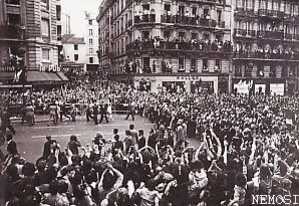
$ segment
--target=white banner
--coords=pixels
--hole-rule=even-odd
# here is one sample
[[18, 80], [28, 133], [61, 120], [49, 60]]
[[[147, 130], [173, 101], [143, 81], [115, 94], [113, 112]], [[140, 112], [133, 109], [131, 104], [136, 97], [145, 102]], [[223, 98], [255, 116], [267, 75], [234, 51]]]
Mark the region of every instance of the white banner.
[[281, 84], [270, 84], [270, 89], [271, 95], [282, 95], [283, 97], [284, 93], [284, 90], [285, 88], [283, 83]]
[[250, 90], [251, 83], [249, 81], [248, 83], [245, 81], [239, 80], [241, 81], [235, 84], [234, 85], [234, 89], [237, 89], [237, 93], [242, 94], [247, 94], [247, 95], [249, 94], [249, 90]]

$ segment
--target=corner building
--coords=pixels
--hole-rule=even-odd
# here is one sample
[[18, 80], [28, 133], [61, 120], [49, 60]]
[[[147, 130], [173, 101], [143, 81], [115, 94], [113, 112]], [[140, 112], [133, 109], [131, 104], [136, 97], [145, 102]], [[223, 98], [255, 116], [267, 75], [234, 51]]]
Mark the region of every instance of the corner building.
[[234, 14], [234, 45], [233, 68], [233, 76], [232, 83], [233, 89], [244, 90], [249, 85], [255, 93], [278, 94], [293, 94], [298, 91], [299, 63], [299, 0], [233, 0]]
[[232, 70], [231, 62], [233, 54], [231, 28], [233, 23], [232, 18], [232, 8], [229, 1], [221, 0], [154, 0], [150, 1], [140, 0], [104, 0], [99, 9], [99, 14], [97, 18], [99, 25], [99, 61], [100, 69], [109, 74], [110, 78], [128, 81], [133, 81], [137, 87], [149, 89], [156, 91], [163, 88], [184, 90], [188, 92], [197, 92], [202, 88], [212, 93], [230, 92], [230, 74]]
[[3, 84], [11, 84], [16, 72], [16, 67], [11, 62], [14, 55], [18, 60], [22, 59], [26, 73], [26, 77], [25, 81], [38, 83], [45, 81], [61, 81], [60, 77], [53, 75], [44, 75], [43, 71], [47, 71], [58, 68], [58, 58], [61, 47], [61, 21], [61, 0], [0, 0], [0, 82]]

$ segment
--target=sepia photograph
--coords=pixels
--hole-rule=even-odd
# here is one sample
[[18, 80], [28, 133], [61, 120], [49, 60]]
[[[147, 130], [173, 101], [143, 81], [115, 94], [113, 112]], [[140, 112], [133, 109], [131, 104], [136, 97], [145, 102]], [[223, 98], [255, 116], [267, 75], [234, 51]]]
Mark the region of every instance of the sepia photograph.
[[0, 206], [263, 206], [299, 206], [299, 0], [0, 0]]

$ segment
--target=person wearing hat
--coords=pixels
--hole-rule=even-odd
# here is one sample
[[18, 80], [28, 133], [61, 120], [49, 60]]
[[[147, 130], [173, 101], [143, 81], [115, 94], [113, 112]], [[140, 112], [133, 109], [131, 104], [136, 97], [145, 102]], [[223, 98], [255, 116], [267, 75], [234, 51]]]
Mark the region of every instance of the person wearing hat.
[[177, 122], [176, 135], [177, 139], [176, 137], [177, 142], [183, 141], [185, 140], [184, 137], [184, 129], [182, 125], [183, 124], [183, 120], [181, 119], [180, 118]]
[[13, 140], [13, 136], [10, 132], [9, 135], [8, 133], [6, 137], [7, 139], [7, 151], [9, 155], [13, 156], [19, 154], [17, 149], [17, 145], [15, 141]]
[[51, 136], [46, 136], [46, 140], [48, 140], [44, 143], [43, 152], [43, 159], [47, 159], [51, 152], [51, 146], [52, 142], [51, 140]]

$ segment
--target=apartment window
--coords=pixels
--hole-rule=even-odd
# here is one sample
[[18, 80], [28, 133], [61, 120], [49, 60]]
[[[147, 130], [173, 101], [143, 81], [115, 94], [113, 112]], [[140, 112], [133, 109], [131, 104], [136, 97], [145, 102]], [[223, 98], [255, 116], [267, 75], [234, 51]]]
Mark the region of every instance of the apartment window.
[[179, 32], [179, 36], [180, 38], [184, 38], [185, 36], [185, 32]]
[[266, 0], [261, 0], [260, 3], [260, 9], [266, 9], [267, 7]]
[[74, 54], [74, 61], [78, 61], [79, 57], [79, 55], [78, 54]]
[[21, 16], [17, 14], [7, 14], [7, 20], [9, 25], [20, 25], [21, 23]]
[[171, 9], [171, 5], [169, 4], [164, 4], [164, 10], [166, 11], [170, 11]]
[[48, 19], [44, 19], [43, 17], [41, 24], [41, 30], [42, 36], [44, 36], [48, 37], [49, 35], [49, 20]]
[[237, 0], [237, 8], [243, 8], [243, 0]]
[[184, 72], [185, 70], [185, 64], [184, 66], [185, 62], [185, 61], [184, 57], [179, 57], [179, 71], [177, 72]]
[[89, 25], [92, 25], [93, 24], [93, 20], [89, 20]]
[[215, 69], [214, 67], [215, 72], [220, 72], [220, 61], [221, 60], [217, 59], [215, 61]]
[[150, 68], [150, 57], [144, 57], [143, 60], [143, 69], [146, 70]]
[[205, 8], [204, 11], [204, 16], [205, 18], [210, 15], [208, 14], [210, 13], [208, 8]]
[[20, 0], [6, 0], [7, 4], [21, 5], [20, 4]]
[[191, 39], [197, 39], [198, 38], [198, 34], [196, 33], [191, 33]]
[[143, 31], [142, 34], [142, 39], [149, 39], [149, 31]]
[[202, 71], [204, 72], [208, 72], [208, 60], [207, 59], [203, 59], [203, 66]]
[[89, 39], [89, 44], [92, 45], [93, 43], [93, 39]]
[[268, 1], [268, 5], [267, 8], [268, 10], [272, 10], [272, 1]]
[[191, 68], [190, 72], [196, 72], [196, 59], [191, 59]]
[[251, 9], [249, 10], [253, 9], [253, 0], [248, 0], [247, 3], [247, 9]]
[[89, 63], [93, 64], [94, 63], [93, 58], [94, 57], [89, 57]]
[[210, 35], [208, 33], [204, 33], [203, 35], [203, 39], [206, 40], [210, 40]]
[[49, 7], [49, 0], [41, 0], [42, 3], [46, 4], [46, 8], [48, 11]]
[[74, 46], [74, 50], [78, 50], [78, 45], [76, 43]]
[[50, 59], [50, 49], [44, 48], [42, 48], [42, 60], [49, 61]]
[[179, 14], [183, 16], [185, 13], [185, 7], [183, 6], [179, 6]]
[[219, 24], [222, 20], [222, 11], [221, 10], [217, 10], [218, 22]]
[[168, 31], [164, 31], [163, 35], [165, 39], [169, 39], [170, 37], [170, 31], [166, 30]]
[[89, 48], [89, 54], [93, 54], [93, 48]]
[[192, 7], [192, 15], [195, 16], [197, 15], [197, 8], [196, 7]]
[[288, 14], [290, 14], [291, 10], [291, 6], [290, 2], [287, 2], [285, 8], [285, 12]]
[[93, 36], [93, 29], [89, 29], [89, 35], [92, 36]]
[[297, 16], [299, 15], [299, 5], [295, 4], [294, 7], [294, 14], [292, 15]]
[[59, 22], [61, 19], [61, 6], [60, 5], [56, 5], [56, 17]]
[[150, 5], [148, 4], [143, 4], [142, 6], [143, 10], [150, 10]]

